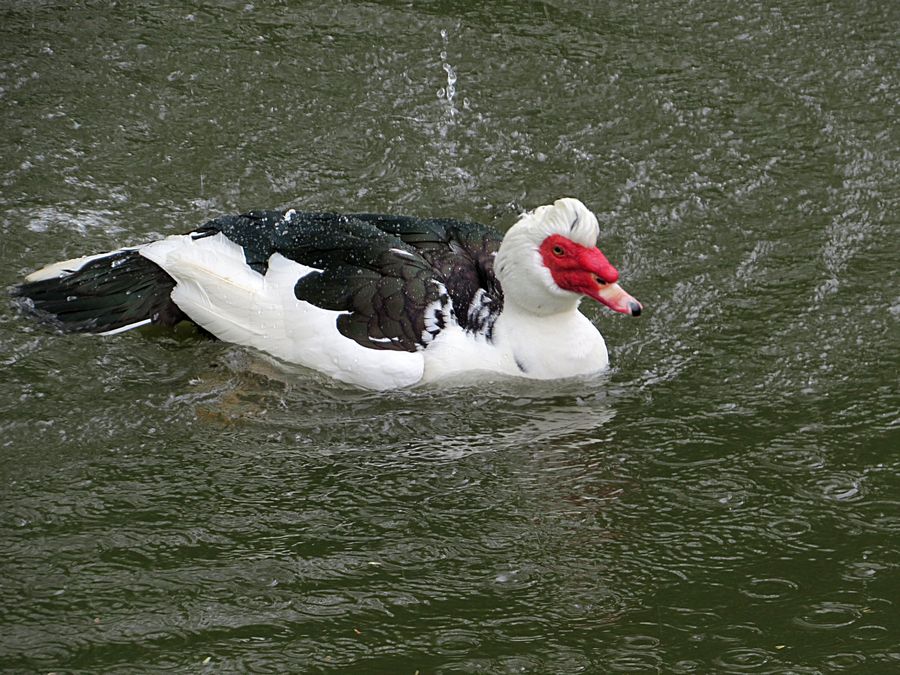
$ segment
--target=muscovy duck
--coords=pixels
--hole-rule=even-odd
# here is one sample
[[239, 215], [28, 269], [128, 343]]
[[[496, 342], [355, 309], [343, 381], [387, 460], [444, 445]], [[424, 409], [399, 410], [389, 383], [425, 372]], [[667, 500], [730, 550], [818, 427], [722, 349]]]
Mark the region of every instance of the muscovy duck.
[[217, 218], [187, 234], [171, 236], [146, 244], [53, 264], [29, 275], [14, 292], [63, 331], [111, 335], [149, 324], [173, 325], [183, 320], [192, 321], [219, 339], [259, 349], [283, 360], [315, 369], [343, 382], [378, 390], [407, 386], [467, 371], [486, 371], [546, 380], [596, 373], [608, 367], [607, 345], [597, 329], [577, 308], [583, 296], [591, 297], [617, 312], [638, 316], [642, 306], [618, 285], [618, 272], [596, 246], [600, 227], [594, 214], [575, 198], [565, 198], [525, 214], [503, 236], [490, 227], [470, 222], [373, 214], [310, 213], [293, 210], [261, 211]]

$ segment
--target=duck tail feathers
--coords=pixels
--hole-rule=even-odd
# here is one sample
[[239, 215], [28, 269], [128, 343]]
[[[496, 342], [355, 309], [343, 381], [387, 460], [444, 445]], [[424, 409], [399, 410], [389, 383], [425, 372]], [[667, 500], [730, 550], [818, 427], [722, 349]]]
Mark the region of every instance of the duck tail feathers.
[[140, 254], [139, 248], [128, 248], [107, 253], [55, 263], [29, 275], [22, 284], [13, 289], [13, 295], [22, 299], [22, 304], [63, 331], [109, 335], [150, 324], [173, 325], [186, 318], [169, 296], [176, 282], [160, 267]]

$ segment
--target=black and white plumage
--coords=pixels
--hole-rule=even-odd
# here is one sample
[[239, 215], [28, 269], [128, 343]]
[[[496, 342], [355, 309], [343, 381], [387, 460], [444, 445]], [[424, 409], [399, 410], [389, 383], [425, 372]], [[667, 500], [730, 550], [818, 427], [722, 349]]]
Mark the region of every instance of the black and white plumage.
[[595, 216], [577, 199], [563, 199], [526, 214], [504, 235], [477, 223], [383, 215], [261, 211], [215, 219], [190, 233], [104, 254], [55, 263], [30, 275], [16, 292], [65, 331], [113, 334], [151, 323], [169, 325], [188, 319], [221, 339], [260, 349], [286, 361], [313, 368], [345, 382], [376, 389], [401, 387], [475, 369], [545, 379], [603, 371], [609, 361], [603, 337], [576, 306], [585, 294], [627, 315], [639, 315], [641, 306], [616, 283], [618, 274], [596, 246], [599, 228]]

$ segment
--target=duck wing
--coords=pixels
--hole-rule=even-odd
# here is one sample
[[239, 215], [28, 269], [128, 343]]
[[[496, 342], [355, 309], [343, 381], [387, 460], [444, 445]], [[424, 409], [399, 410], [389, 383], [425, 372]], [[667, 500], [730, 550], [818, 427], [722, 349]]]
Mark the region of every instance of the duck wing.
[[454, 323], [466, 331], [491, 337], [492, 326], [503, 305], [503, 292], [493, 272], [493, 259], [502, 238], [496, 230], [480, 224], [447, 219], [428, 219], [380, 214], [342, 214], [320, 212], [256, 211], [236, 216], [225, 216], [209, 222], [193, 233], [194, 239], [221, 233], [242, 248], [247, 265], [264, 276], [272, 256], [277, 254], [315, 270], [298, 278], [293, 291], [298, 299], [324, 309], [338, 311], [337, 327], [341, 334], [367, 348], [415, 352], [425, 348], [448, 325]]

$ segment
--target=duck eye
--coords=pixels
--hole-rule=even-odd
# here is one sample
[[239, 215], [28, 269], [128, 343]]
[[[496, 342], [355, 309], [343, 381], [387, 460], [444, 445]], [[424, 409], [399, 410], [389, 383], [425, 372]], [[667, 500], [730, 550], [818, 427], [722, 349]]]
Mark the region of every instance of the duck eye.
[[564, 255], [565, 251], [561, 246], [557, 245], [553, 247], [552, 251], [555, 256], [560, 257]]

